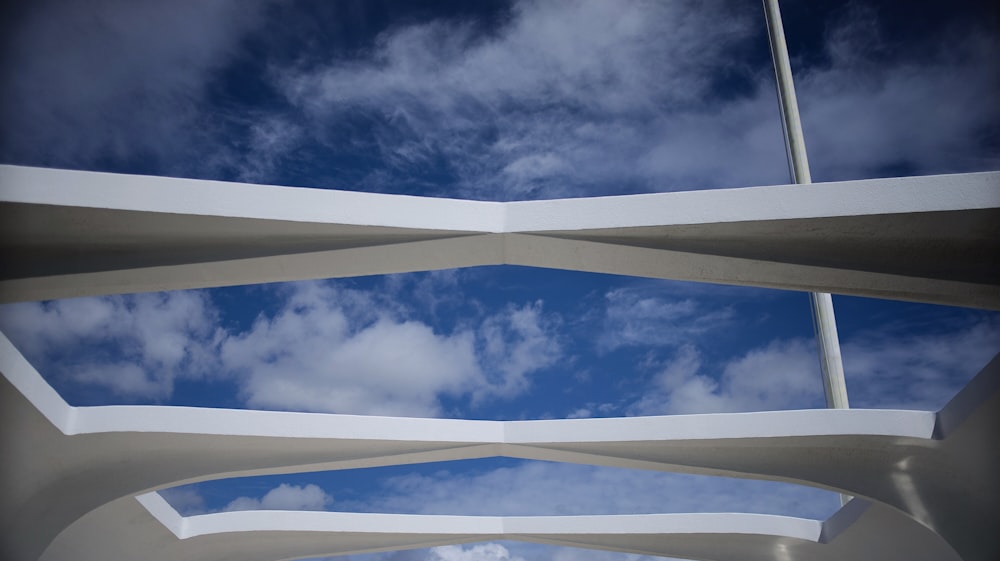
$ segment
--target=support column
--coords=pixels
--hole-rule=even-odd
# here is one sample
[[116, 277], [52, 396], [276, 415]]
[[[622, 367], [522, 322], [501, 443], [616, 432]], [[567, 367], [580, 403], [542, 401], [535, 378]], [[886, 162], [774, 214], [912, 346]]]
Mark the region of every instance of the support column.
[[[793, 182], [797, 184], [811, 184], [811, 177], [787, 47], [779, 8], [777, 0], [763, 0], [771, 50], [775, 71], [787, 157]], [[820, 357], [827, 408], [848, 408], [849, 406], [840, 347], [831, 295], [827, 293], [810, 293], [810, 299], [815, 333]], [[851, 497], [842, 494], [842, 503], [846, 503]]]

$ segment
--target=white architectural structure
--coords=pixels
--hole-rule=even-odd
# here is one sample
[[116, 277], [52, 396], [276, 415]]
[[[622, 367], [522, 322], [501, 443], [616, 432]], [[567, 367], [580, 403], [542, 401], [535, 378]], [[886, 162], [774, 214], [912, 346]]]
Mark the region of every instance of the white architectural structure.
[[4, 263], [0, 287], [2, 302], [368, 275], [484, 265], [507, 264], [843, 294], [1000, 309], [1000, 224], [1000, 172], [606, 197], [504, 203], [442, 199], [7, 166], [0, 166], [0, 255]]
[[[0, 336], [0, 467], [0, 558], [16, 560], [205, 559], [286, 559], [503, 539], [712, 560], [993, 560], [1000, 557], [1000, 446], [1000, 358], [994, 360], [941, 412], [826, 410], [610, 419], [504, 422], [395, 418], [141, 406], [70, 407], [7, 340]], [[490, 203], [0, 166], [0, 298], [5, 302], [412, 271], [492, 264], [512, 264], [870, 296], [1000, 309], [1000, 172], [537, 202]], [[499, 456], [786, 481], [835, 490], [857, 497], [825, 522], [764, 515], [722, 514], [543, 517], [416, 516], [309, 512], [233, 513], [181, 517], [154, 491], [185, 483], [232, 476], [351, 468]]]

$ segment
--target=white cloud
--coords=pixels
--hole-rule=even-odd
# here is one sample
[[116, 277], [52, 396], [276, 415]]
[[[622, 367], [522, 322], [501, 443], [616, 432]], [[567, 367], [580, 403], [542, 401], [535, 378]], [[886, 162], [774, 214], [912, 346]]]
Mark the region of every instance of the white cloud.
[[270, 490], [260, 499], [244, 496], [236, 498], [225, 507], [222, 511], [265, 510], [324, 510], [333, 504], [334, 498], [316, 485], [310, 484], [299, 486], [283, 483]]
[[641, 285], [609, 291], [605, 296], [605, 314], [603, 330], [599, 338], [599, 346], [605, 350], [613, 350], [621, 347], [640, 346], [676, 346], [696, 339], [700, 336], [731, 323], [734, 314], [731, 308], [706, 304], [704, 300], [688, 297], [675, 297], [660, 290], [651, 290]]
[[[482, 470], [466, 465], [455, 471], [444, 469], [429, 475], [413, 473], [386, 479], [360, 499], [342, 500], [336, 503], [337, 511], [506, 516], [719, 512], [748, 512], [825, 519], [839, 508], [839, 496], [827, 491], [783, 483], [534, 461], [522, 461], [510, 467]], [[447, 546], [429, 549], [350, 557], [357, 560], [412, 561], [521, 561], [525, 559], [553, 558], [568, 561], [579, 559], [598, 559], [602, 561], [651, 561], [655, 558], [513, 542]], [[247, 509], [330, 508], [334, 498], [315, 485], [300, 487], [283, 484], [259, 498], [243, 496], [231, 501], [225, 510]], [[268, 500], [280, 493], [288, 499]]]
[[441, 546], [429, 549], [427, 557], [428, 561], [526, 561], [522, 557], [512, 556], [509, 550], [501, 544], [493, 543], [485, 543], [468, 546], [458, 545]]
[[406, 294], [415, 308], [431, 317], [437, 318], [443, 314], [455, 313], [464, 305], [471, 305], [478, 311], [477, 303], [465, 295], [461, 288], [461, 283], [468, 280], [470, 269], [447, 269], [415, 273], [395, 274], [383, 276], [384, 291], [390, 294]]
[[[370, 488], [362, 498], [338, 500], [337, 511], [486, 516], [510, 516], [722, 512], [747, 512], [824, 519], [840, 506], [836, 493], [786, 483], [537, 461], [518, 461], [511, 466], [482, 470], [467, 461], [453, 467], [445, 463], [440, 470], [429, 474], [411, 473], [387, 478]], [[296, 485], [282, 483], [260, 496], [248, 494], [229, 501], [222, 510], [322, 510], [332, 508], [334, 496], [316, 484]], [[195, 487], [185, 486], [163, 492], [165, 498], [176, 508], [193, 508], [197, 512], [204, 512], [204, 501]], [[328, 479], [323, 487], [335, 490], [335, 484]]]
[[222, 364], [240, 375], [248, 404], [254, 407], [346, 413], [417, 416], [441, 416], [441, 399], [474, 395], [477, 400], [520, 395], [530, 386], [529, 374], [548, 367], [562, 354], [549, 321], [543, 313], [541, 303], [511, 307], [448, 333], [439, 332], [425, 322], [405, 318], [405, 310], [385, 304], [372, 294], [336, 289], [321, 283], [295, 284], [285, 306], [272, 317], [259, 317], [250, 331], [229, 337], [221, 346]]
[[[740, 67], [732, 53], [761, 46], [763, 22], [722, 3], [581, 2], [577, 3], [516, 2], [508, 23], [491, 33], [481, 33], [475, 26], [453, 20], [398, 27], [384, 33], [366, 57], [339, 60], [324, 68], [286, 72], [282, 78], [290, 101], [331, 121], [361, 113], [375, 122], [376, 146], [387, 162], [367, 187], [383, 190], [442, 157], [457, 175], [459, 195], [501, 199], [780, 183], [788, 181], [771, 69]], [[826, 63], [795, 67], [815, 178], [824, 180], [885, 175], [890, 168], [916, 173], [989, 169], [1000, 163], [982, 138], [1000, 116], [995, 99], [1000, 88], [1000, 74], [993, 63], [999, 43], [989, 34], [974, 28], [928, 39], [939, 43], [939, 49], [877, 49], [878, 22], [871, 13], [856, 8], [828, 29]], [[718, 95], [718, 78], [727, 75], [743, 81], [742, 91]]]
[[562, 356], [562, 350], [555, 334], [556, 328], [554, 320], [544, 315], [542, 303], [537, 301], [523, 306], [509, 306], [504, 310], [485, 319], [479, 327], [478, 334], [481, 347], [482, 362], [486, 365], [488, 384], [485, 388], [487, 395], [494, 394], [512, 396], [524, 392], [530, 384], [527, 374], [551, 366]]
[[475, 387], [481, 377], [474, 350], [474, 336], [470, 333], [437, 334], [426, 324], [398, 319], [391, 311], [381, 308], [371, 296], [357, 291], [339, 290], [322, 283], [299, 283], [292, 286], [283, 307], [272, 317], [259, 317], [250, 330], [230, 337], [220, 346], [224, 367], [239, 373], [248, 404], [253, 407], [329, 412], [431, 416], [439, 414], [438, 399], [440, 395], [459, 395]]
[[[352, 561], [442, 561], [444, 555], [449, 559], [467, 559], [479, 561], [507, 561], [540, 560], [547, 559], [555, 561], [670, 561], [675, 558], [657, 557], [598, 550], [545, 545], [523, 542], [508, 541], [503, 543], [488, 543], [460, 546], [445, 546], [423, 550], [407, 550], [376, 554], [353, 555], [346, 558]], [[341, 558], [328, 558], [324, 561], [334, 561]]]
[[82, 4], [40, 0], [18, 11], [4, 32], [4, 62], [0, 75], [0, 136], [8, 159], [53, 165], [89, 165], [104, 158], [157, 158], [168, 169], [191, 169], [190, 159], [203, 165], [206, 153], [194, 151], [205, 144], [205, 135], [218, 123], [211, 113], [201, 111], [207, 85], [236, 52], [243, 34], [261, 23], [262, 2], [226, 1], [207, 2], [169, 2], [122, 0], [96, 0]]
[[[842, 23], [832, 29], [826, 42], [831, 64], [825, 67], [807, 68], [798, 78], [800, 104], [814, 177], [828, 180], [877, 175], [908, 173], [922, 174], [996, 169], [1000, 161], [994, 149], [982, 141], [1000, 117], [1000, 104], [995, 103], [1000, 89], [1000, 71], [994, 62], [1000, 51], [1000, 44], [995, 35], [978, 29], [952, 29], [939, 36], [925, 38], [932, 48], [923, 47], [896, 51], [882, 40], [876, 16], [869, 10], [856, 5]], [[887, 174], [886, 167], [897, 170]]]
[[[464, 22], [438, 21], [393, 29], [382, 35], [368, 58], [342, 60], [322, 69], [285, 73], [284, 87], [293, 102], [324, 117], [325, 123], [361, 111], [377, 122], [377, 147], [394, 172], [404, 173], [443, 156], [458, 175], [462, 195], [488, 198], [548, 197], [578, 192], [581, 187], [615, 183], [618, 189], [650, 188], [649, 181], [661, 182], [662, 174], [649, 175], [649, 147], [663, 143], [659, 139], [687, 137], [691, 130], [677, 129], [676, 113], [708, 112], [714, 73], [731, 67], [730, 54], [754, 35], [749, 21], [721, 3], [620, 2], [612, 5], [594, 0], [574, 3], [516, 2], [508, 23], [489, 35]], [[780, 165], [782, 153], [777, 121], [771, 124], [771, 149], [760, 151], [755, 140], [727, 134], [730, 148], [750, 139], [754, 157], [769, 153]]]
[[958, 326], [941, 326], [945, 331], [917, 334], [898, 333], [895, 329], [871, 330], [860, 334], [843, 345], [843, 356], [851, 406], [859, 407], [901, 408], [927, 410], [939, 410], [953, 396], [1000, 351], [1000, 321], [989, 317]]
[[285, 115], [260, 111], [259, 115], [250, 115], [246, 143], [246, 155], [242, 158], [221, 154], [217, 156], [221, 164], [227, 161], [236, 164], [240, 181], [256, 183], [275, 183], [269, 180], [282, 162], [282, 157], [299, 148], [305, 139], [301, 125]]
[[350, 331], [349, 321], [335, 305], [324, 301], [318, 308], [303, 313], [287, 309], [273, 319], [259, 320], [253, 330], [228, 340], [223, 346], [223, 361], [225, 366], [245, 374], [244, 388], [249, 406], [313, 411], [424, 416], [439, 414], [438, 395], [459, 395], [476, 386], [481, 377], [473, 346], [473, 337], [469, 333], [437, 334], [426, 324], [382, 319], [355, 332]]
[[450, 332], [443, 332], [429, 323], [411, 318], [409, 308], [396, 298], [398, 292], [383, 293], [335, 288], [333, 283], [309, 282], [286, 285], [278, 291], [280, 307], [273, 315], [261, 315], [247, 331], [235, 332], [216, 327], [219, 313], [205, 293], [196, 291], [81, 299], [9, 305], [0, 309], [0, 325], [39, 369], [55, 379], [67, 379], [83, 387], [101, 387], [130, 399], [167, 399], [172, 395], [174, 380], [212, 375], [235, 380], [247, 406], [254, 408], [401, 416], [440, 416], [443, 398], [473, 398], [473, 406], [486, 400], [519, 396], [531, 386], [531, 374], [552, 366], [562, 355], [555, 316], [545, 313], [541, 301], [518, 306], [510, 305], [492, 315], [466, 318]]
[[412, 474], [389, 478], [367, 498], [361, 501], [342, 501], [339, 506], [344, 510], [428, 514], [497, 515], [521, 516], [542, 515], [627, 514], [685, 512], [753, 512], [824, 518], [839, 506], [835, 494], [795, 485], [771, 482], [544, 462], [520, 462], [514, 466], [478, 472], [473, 465], [455, 472], [445, 469], [430, 475]]
[[[696, 8], [684, 3], [631, 2], [612, 6], [594, 0], [562, 4], [529, 1], [516, 3], [509, 23], [495, 34], [479, 35], [477, 29], [467, 23], [443, 20], [395, 28], [380, 36], [375, 50], [365, 59], [336, 63], [314, 74], [288, 75], [290, 93], [301, 102], [321, 105], [323, 110], [337, 110], [333, 104], [364, 106], [390, 99], [402, 100], [415, 91], [425, 95], [425, 105], [400, 105], [396, 117], [409, 120], [422, 116], [406, 113], [414, 109], [460, 111], [464, 101], [474, 101], [496, 110], [507, 100], [524, 100], [542, 103], [556, 101], [602, 111], [626, 113], [664, 101], [695, 101], [710, 87], [703, 67], [707, 60], [723, 63], [722, 57], [728, 46], [718, 39], [742, 39], [750, 33], [748, 20], [720, 18], [713, 9], [728, 13], [719, 2]], [[650, 68], [671, 71], [658, 76], [637, 66], [638, 58], [647, 57]], [[656, 35], [667, 26], [673, 31], [667, 38]]]
[[182, 486], [167, 489], [163, 489], [157, 492], [182, 516], [189, 516], [206, 513], [206, 509], [205, 500], [197, 490], [191, 486]]
[[[512, 199], [779, 183], [788, 180], [770, 67], [738, 56], [766, 46], [760, 14], [726, 2], [548, 2], [516, 1], [497, 27], [456, 19], [392, 25], [369, 46], [348, 53], [305, 51], [294, 64], [269, 51], [263, 54], [259, 79], [282, 91], [294, 107], [214, 107], [205, 92], [242, 53], [243, 40], [257, 32], [268, 41], [288, 40], [261, 30], [268, 2], [159, 3], [101, 0], [79, 7], [46, 0], [19, 11], [4, 33], [5, 60], [0, 89], [3, 145], [8, 160], [93, 166], [105, 161], [155, 160], [157, 169], [190, 175], [228, 175], [259, 182], [283, 182], [282, 164], [312, 149], [346, 158], [362, 152], [372, 168], [348, 170], [356, 188], [387, 190], [418, 184], [427, 194]], [[796, 60], [797, 84], [814, 176], [819, 180], [892, 174], [983, 170], [1000, 166], [989, 133], [999, 118], [1000, 72], [994, 64], [1000, 45], [993, 33], [968, 25], [923, 38], [925, 45], [893, 45], [880, 38], [877, 17], [857, 7], [828, 27], [825, 57]], [[329, 43], [318, 40], [300, 44], [328, 48]]]
[[216, 365], [214, 346], [218, 333], [215, 328], [216, 312], [203, 292], [190, 291], [74, 299], [40, 303], [9, 304], [0, 309], [0, 326], [38, 368], [57, 378], [66, 378], [82, 383], [103, 387], [121, 396], [163, 399], [172, 394], [174, 379], [202, 377], [211, 373]]
[[776, 341], [731, 360], [716, 369], [703, 364], [699, 351], [691, 345], [682, 346], [662, 368], [643, 397], [629, 408], [630, 413], [638, 415], [731, 412], [810, 408], [822, 405], [822, 388], [817, 355], [813, 346], [802, 339]]
[[[977, 319], [954, 319], [930, 332], [912, 333], [908, 324], [874, 326], [842, 342], [842, 353], [851, 407], [939, 410], [1000, 350], [1000, 324], [989, 315]], [[641, 415], [704, 413], [814, 408], [823, 406], [823, 390], [817, 352], [812, 342], [804, 339], [780, 339], [720, 363], [706, 363], [697, 347], [692, 344], [684, 344], [658, 369], [640, 398], [627, 407], [627, 413]]]

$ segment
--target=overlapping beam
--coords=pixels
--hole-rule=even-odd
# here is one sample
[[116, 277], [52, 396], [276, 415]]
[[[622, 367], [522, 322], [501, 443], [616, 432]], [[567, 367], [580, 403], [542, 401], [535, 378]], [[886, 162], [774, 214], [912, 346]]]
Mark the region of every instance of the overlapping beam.
[[694, 281], [838, 293], [1000, 309], [1000, 266], [994, 256], [1000, 253], [1000, 172], [622, 196], [505, 203], [441, 199], [5, 166], [0, 168], [0, 301], [38, 300], [102, 294], [182, 289], [501, 264], [522, 265]]
[[[1000, 453], [994, 445], [1000, 420], [1000, 367], [996, 359], [940, 413], [885, 411], [812, 411], [649, 418], [495, 423], [148, 407], [70, 408], [4, 338], [0, 338], [2, 443], [0, 523], [3, 557], [17, 559], [110, 558], [149, 541], [94, 541], [94, 532], [122, 536], [119, 527], [146, 528], [153, 518], [133, 497], [155, 489], [217, 477], [474, 458], [494, 455], [787, 481], [844, 491], [873, 501], [856, 519], [859, 501], [822, 525], [820, 540], [790, 538], [776, 521], [747, 534], [739, 524], [754, 518], [714, 518], [708, 526], [678, 533], [669, 518], [592, 518], [591, 527], [562, 519], [410, 519], [394, 532], [348, 532], [343, 529], [363, 518], [324, 519], [306, 538], [295, 528], [240, 527], [256, 515], [225, 515], [226, 530], [164, 542], [175, 554], [198, 544], [188, 555], [207, 559], [246, 545], [261, 555], [277, 553], [253, 544], [273, 543], [283, 557], [300, 556], [291, 544], [313, 544], [327, 553], [368, 550], [373, 538], [381, 550], [503, 538], [637, 552], [725, 559], [728, 550], [750, 555], [845, 559], [867, 555], [887, 559], [911, 546], [913, 558], [947, 558], [952, 547], [965, 559], [993, 559], [1000, 553], [1000, 540], [989, 525], [1000, 516]], [[662, 278], [875, 296], [1000, 309], [1000, 172], [584, 199], [502, 203], [437, 199], [0, 166], [0, 301], [17, 301], [501, 264], [513, 264]], [[448, 533], [456, 525], [496, 525], [488, 532]], [[296, 524], [316, 515], [300, 513], [280, 517]]]
[[[1000, 450], [994, 445], [1000, 425], [1000, 357], [996, 358], [941, 413], [864, 410], [821, 410], [609, 419], [502, 422], [397, 418], [140, 406], [72, 407], [64, 402], [5, 338], [0, 340], [0, 367], [3, 377], [0, 439], [7, 456], [1, 471], [3, 554], [11, 559], [35, 559], [57, 542], [65, 544], [84, 527], [118, 501], [159, 488], [220, 477], [500, 456], [787, 481], [842, 491], [871, 500], [923, 528], [969, 560], [993, 558], [1000, 550], [1000, 541], [990, 524], [1000, 513]], [[901, 540], [908, 536], [890, 535], [884, 539]]]
[[[209, 561], [237, 558], [252, 561], [355, 554], [492, 540], [507, 540], [716, 561], [771, 561], [775, 559], [808, 559], [818, 561], [876, 558], [882, 561], [959, 561], [957, 554], [929, 530], [893, 510], [858, 499], [824, 522], [779, 516], [746, 514], [680, 514], [550, 517], [494, 517], [370, 514], [315, 512], [237, 512], [181, 517], [155, 493], [136, 498], [122, 498], [90, 514], [59, 538], [41, 559], [45, 561], [93, 561], [140, 558], [152, 561], [186, 559]], [[92, 540], [89, 536], [115, 534], [115, 540]]]

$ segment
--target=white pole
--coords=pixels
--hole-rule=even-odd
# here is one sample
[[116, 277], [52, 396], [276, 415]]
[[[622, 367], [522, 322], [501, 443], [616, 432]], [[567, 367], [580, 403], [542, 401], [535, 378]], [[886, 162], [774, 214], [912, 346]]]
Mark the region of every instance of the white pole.
[[[772, 57], [774, 64], [786, 149], [791, 175], [796, 184], [811, 184], [811, 177], [785, 37], [779, 8], [777, 0], [764, 0], [764, 5]], [[823, 377], [827, 408], [848, 408], [849, 406], [840, 347], [831, 295], [827, 293], [810, 293], [810, 299]], [[846, 503], [851, 497], [847, 495], [841, 495], [841, 502]]]

